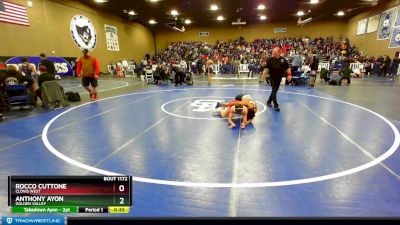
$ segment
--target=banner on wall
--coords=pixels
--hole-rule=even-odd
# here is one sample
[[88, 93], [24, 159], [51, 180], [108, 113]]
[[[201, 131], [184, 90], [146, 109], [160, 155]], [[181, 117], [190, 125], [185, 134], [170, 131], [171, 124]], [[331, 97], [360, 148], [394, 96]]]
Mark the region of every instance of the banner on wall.
[[105, 27], [106, 38], [107, 50], [112, 51], [120, 51], [119, 44], [117, 29], [115, 26], [107, 25], [105, 23], [104, 27]]
[[90, 51], [94, 50], [96, 46], [97, 42], [97, 34], [93, 24], [92, 23], [88, 18], [82, 15], [77, 15], [72, 18], [70, 25], [70, 30], [71, 36], [75, 43], [81, 50], [83, 49], [87, 49]]
[[[72, 76], [74, 75], [73, 71], [73, 67], [72, 64], [75, 63], [76, 58], [70, 58], [52, 57], [48, 57], [48, 60], [52, 61], [54, 63], [56, 71], [57, 71], [57, 75], [64, 76]], [[19, 57], [13, 57], [8, 59], [5, 63], [7, 65], [15, 65], [19, 68], [22, 64], [21, 61], [23, 57], [17, 56]], [[33, 57], [28, 57], [30, 63], [34, 64], [38, 70], [41, 61], [40, 57], [35, 56]]]
[[286, 28], [274, 28], [274, 33], [284, 33], [288, 30]]
[[368, 19], [364, 19], [359, 21], [358, 22], [357, 32], [356, 35], [361, 35], [366, 33], [367, 29], [367, 27]]
[[393, 23], [395, 19], [397, 11], [397, 8], [392, 8], [382, 13], [380, 19], [378, 31], [378, 35], [377, 40], [382, 40], [389, 39], [390, 37], [391, 32]]
[[379, 14], [368, 18], [367, 29], [367, 33], [371, 33], [379, 31], [378, 30], [380, 18], [381, 15]]
[[208, 37], [209, 36], [209, 32], [199, 32], [199, 36], [202, 37]]
[[397, 7], [397, 16], [396, 17], [394, 26], [396, 27], [400, 26], [400, 7]]
[[399, 48], [400, 46], [400, 27], [395, 27], [397, 28], [393, 28], [392, 34], [390, 40], [389, 48]]

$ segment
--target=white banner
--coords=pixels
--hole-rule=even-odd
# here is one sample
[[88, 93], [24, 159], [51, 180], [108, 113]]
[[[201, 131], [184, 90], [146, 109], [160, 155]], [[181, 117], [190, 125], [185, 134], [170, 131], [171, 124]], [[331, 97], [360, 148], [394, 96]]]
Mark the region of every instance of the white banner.
[[284, 33], [288, 30], [286, 28], [274, 28], [274, 33]]
[[106, 38], [107, 50], [112, 51], [120, 51], [119, 44], [117, 29], [115, 26], [107, 25], [106, 24], [104, 25], [105, 29]]
[[364, 19], [359, 21], [358, 22], [358, 26], [356, 35], [358, 35], [365, 34], [367, 30], [367, 27], [368, 19]]
[[368, 18], [367, 33], [370, 33], [377, 32], [379, 26], [380, 14], [373, 16]]
[[199, 36], [202, 37], [208, 37], [209, 36], [209, 32], [199, 32]]

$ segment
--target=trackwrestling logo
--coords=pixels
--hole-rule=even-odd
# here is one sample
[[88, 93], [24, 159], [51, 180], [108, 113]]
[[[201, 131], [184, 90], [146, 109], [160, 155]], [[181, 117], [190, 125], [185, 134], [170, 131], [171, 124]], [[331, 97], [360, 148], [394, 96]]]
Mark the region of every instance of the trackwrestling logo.
[[65, 224], [64, 221], [65, 221], [64, 217], [3, 217], [2, 220], [2, 224], [15, 225], [19, 225], [21, 224], [26, 225], [30, 225], [35, 224], [33, 225], [42, 224], [63, 225]]
[[97, 36], [96, 31], [91, 21], [86, 17], [82, 15], [77, 15], [72, 18], [70, 25], [70, 32], [72, 37], [74, 41], [80, 49], [87, 49], [91, 51], [96, 47], [97, 41]]

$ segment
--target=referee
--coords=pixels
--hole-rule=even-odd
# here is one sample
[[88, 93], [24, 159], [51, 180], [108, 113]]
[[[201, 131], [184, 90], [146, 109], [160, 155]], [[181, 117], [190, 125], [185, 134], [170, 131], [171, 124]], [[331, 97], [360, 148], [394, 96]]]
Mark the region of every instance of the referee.
[[285, 58], [281, 57], [281, 52], [280, 48], [276, 47], [277, 48], [274, 48], [272, 53], [273, 57], [269, 59], [267, 63], [266, 68], [269, 69], [270, 78], [272, 89], [272, 91], [268, 101], [267, 100], [267, 105], [268, 107], [272, 107], [272, 101], [274, 104], [274, 110], [276, 111], [280, 111], [279, 105], [277, 101], [277, 93], [279, 89], [281, 82], [282, 78], [285, 74], [285, 72], [286, 72], [288, 76], [288, 80], [291, 76], [291, 70], [287, 61]]

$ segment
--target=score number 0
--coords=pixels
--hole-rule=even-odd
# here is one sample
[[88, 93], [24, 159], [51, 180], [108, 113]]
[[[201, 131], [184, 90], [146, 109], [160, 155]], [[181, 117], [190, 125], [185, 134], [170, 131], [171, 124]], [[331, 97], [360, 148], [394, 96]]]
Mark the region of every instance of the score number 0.
[[[124, 185], [120, 185], [118, 188], [119, 192], [124, 192], [125, 190], [125, 186]], [[122, 197], [119, 198], [120, 202], [120, 205], [124, 205], [125, 204], [124, 201], [125, 199]]]

